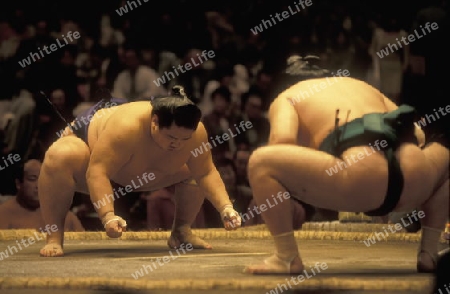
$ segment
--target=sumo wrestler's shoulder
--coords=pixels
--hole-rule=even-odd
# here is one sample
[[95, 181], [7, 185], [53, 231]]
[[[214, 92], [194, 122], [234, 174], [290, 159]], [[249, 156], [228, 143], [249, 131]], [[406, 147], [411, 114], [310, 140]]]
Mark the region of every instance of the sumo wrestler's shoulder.
[[15, 198], [16, 197], [12, 197], [0, 204], [0, 220], [3, 222], [5, 222], [11, 218], [18, 212], [18, 204]]
[[141, 101], [137, 102], [129, 103], [118, 106], [121, 107], [115, 111], [113, 115], [109, 118], [107, 124], [120, 130], [126, 130], [130, 131], [138, 129], [138, 126], [142, 125], [142, 121], [150, 117], [151, 110], [151, 106], [146, 103], [142, 103]]
[[196, 130], [194, 133], [194, 137], [195, 141], [200, 142], [201, 142], [208, 138], [208, 134], [206, 129], [203, 123], [203, 122], [200, 121]]

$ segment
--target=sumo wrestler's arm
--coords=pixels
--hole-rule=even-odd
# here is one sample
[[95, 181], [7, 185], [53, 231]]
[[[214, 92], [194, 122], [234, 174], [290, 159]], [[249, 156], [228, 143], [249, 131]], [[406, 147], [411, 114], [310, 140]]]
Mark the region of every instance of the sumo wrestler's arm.
[[[136, 128], [134, 125], [123, 120], [110, 120], [110, 122], [101, 133], [92, 151], [89, 164], [86, 175], [87, 184], [89, 189], [91, 200], [107, 232], [108, 236], [113, 237], [119, 237], [122, 231], [122, 228], [126, 227], [126, 222], [122, 219], [114, 215], [114, 193], [111, 185], [110, 180], [130, 159], [132, 154], [132, 146], [136, 146], [135, 138]], [[111, 223], [109, 227], [106, 226]]]
[[269, 145], [278, 144], [297, 144], [298, 128], [299, 122], [297, 113], [293, 105], [295, 102], [294, 98], [290, 99], [286, 96], [281, 96], [276, 99], [270, 106], [268, 115], [270, 123]]
[[[216, 209], [220, 212], [222, 220], [226, 229], [229, 230], [238, 228], [241, 224], [241, 220], [238, 213], [233, 208], [233, 206], [221, 177], [212, 160], [212, 156], [210, 150], [208, 150], [202, 154], [197, 154], [197, 156], [191, 155], [190, 159], [188, 160], [187, 165], [193, 177], [206, 197]], [[203, 142], [208, 142], [208, 138], [207, 133], [202, 123], [200, 123], [195, 136], [196, 145], [201, 146]]]

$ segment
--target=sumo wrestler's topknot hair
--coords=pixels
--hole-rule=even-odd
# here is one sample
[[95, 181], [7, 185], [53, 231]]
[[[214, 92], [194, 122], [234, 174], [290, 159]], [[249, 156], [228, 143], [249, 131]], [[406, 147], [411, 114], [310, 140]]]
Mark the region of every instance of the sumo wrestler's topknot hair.
[[202, 115], [201, 111], [196, 104], [189, 99], [185, 92], [184, 87], [177, 85], [171, 89], [171, 94], [167, 96], [155, 98], [150, 102], [152, 106], [152, 111], [151, 115], [157, 115], [160, 128], [170, 128], [174, 124], [179, 127], [183, 127], [192, 130], [196, 130], [201, 119]]
[[313, 55], [308, 55], [303, 57], [296, 55], [292, 55], [287, 60], [287, 67], [285, 73], [293, 76], [308, 77], [312, 78], [315, 77], [322, 77], [330, 73], [329, 70], [320, 68], [318, 64], [320, 61], [320, 57]]
[[187, 96], [183, 87], [178, 85], [177, 85], [172, 88], [172, 94], [175, 95], [183, 97], [183, 98], [187, 99]]
[[286, 68], [278, 72], [275, 76], [273, 87], [271, 92], [271, 96], [275, 97], [290, 87], [300, 82], [310, 79], [328, 77], [332, 76], [329, 70], [323, 68], [319, 65], [323, 63], [319, 57], [315, 55], [307, 55], [303, 57], [298, 55], [292, 55], [287, 58], [286, 63]]

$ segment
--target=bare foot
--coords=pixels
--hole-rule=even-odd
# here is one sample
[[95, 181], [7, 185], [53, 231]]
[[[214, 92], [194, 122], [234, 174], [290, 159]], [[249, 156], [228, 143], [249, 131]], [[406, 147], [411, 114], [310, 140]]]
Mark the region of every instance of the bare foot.
[[45, 257], [59, 257], [64, 256], [63, 250], [61, 245], [56, 243], [47, 243], [40, 251], [40, 256]]
[[253, 265], [249, 266], [244, 269], [244, 273], [255, 274], [295, 274], [302, 273], [304, 269], [303, 263], [299, 256], [295, 257], [290, 264], [290, 268], [287, 268], [287, 264], [283, 261], [279, 259], [276, 255], [272, 255], [272, 256], [266, 259], [263, 264]]
[[202, 239], [195, 235], [191, 232], [187, 233], [176, 233], [172, 232], [167, 244], [170, 248], [175, 249], [179, 248], [182, 243], [186, 244], [190, 243], [194, 249], [212, 249], [212, 246], [206, 242]]
[[425, 251], [421, 251], [418, 255], [417, 264], [417, 271], [420, 273], [432, 273], [435, 271], [436, 265], [437, 264], [436, 257], [432, 257], [429, 253]]

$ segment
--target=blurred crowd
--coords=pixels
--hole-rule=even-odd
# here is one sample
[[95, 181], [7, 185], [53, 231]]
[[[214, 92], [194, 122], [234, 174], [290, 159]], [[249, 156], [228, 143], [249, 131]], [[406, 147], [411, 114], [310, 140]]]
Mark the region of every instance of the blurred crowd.
[[[295, 1], [227, 1], [220, 4], [201, 1], [194, 4], [181, 0], [155, 4], [141, 1], [103, 1], [93, 4], [87, 1], [49, 1], [17, 2], [13, 9], [6, 9], [0, 13], [0, 157], [18, 153], [23, 162], [33, 159], [43, 160], [45, 152], [71, 120], [101, 99], [110, 96], [130, 101], [145, 100], [168, 94], [173, 85], [179, 84], [185, 87], [187, 94], [202, 110], [205, 127], [211, 137], [235, 131], [241, 122], [251, 122], [252, 127], [211, 149], [214, 160], [237, 210], [243, 214], [254, 205], [246, 171], [248, 160], [253, 150], [267, 144], [270, 128], [266, 111], [283, 83], [277, 79], [289, 55], [319, 55], [325, 67], [334, 72], [340, 69], [350, 71], [350, 76], [370, 83], [397, 103], [410, 103], [424, 115], [447, 100], [444, 94], [445, 71], [449, 66], [444, 39], [449, 34], [447, 1], [416, 1], [398, 3], [398, 8], [385, 1], [312, 1], [312, 5], [257, 34], [250, 30], [275, 13], [285, 11]], [[115, 202], [117, 213], [130, 221], [131, 229], [170, 230], [174, 213], [173, 190], [168, 188], [148, 193], [134, 193]], [[77, 194], [71, 208], [87, 230], [102, 229], [88, 195]], [[418, 29], [427, 22], [437, 22], [440, 29], [382, 58], [376, 53]], [[0, 171], [0, 198], [16, 195], [18, 188], [15, 173], [7, 168]], [[194, 227], [222, 227], [219, 215], [206, 200]], [[309, 208], [304, 209], [296, 203], [293, 207], [297, 218], [338, 220], [337, 212], [322, 211], [321, 216], [313, 215]], [[261, 217], [252, 219], [244, 225], [263, 224]], [[128, 7], [129, 12], [121, 15], [116, 11], [121, 7]], [[52, 51], [43, 48], [56, 44]], [[60, 114], [48, 103], [47, 97]]]

